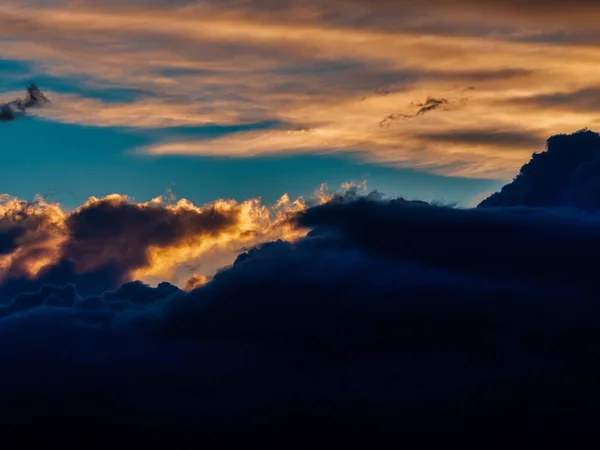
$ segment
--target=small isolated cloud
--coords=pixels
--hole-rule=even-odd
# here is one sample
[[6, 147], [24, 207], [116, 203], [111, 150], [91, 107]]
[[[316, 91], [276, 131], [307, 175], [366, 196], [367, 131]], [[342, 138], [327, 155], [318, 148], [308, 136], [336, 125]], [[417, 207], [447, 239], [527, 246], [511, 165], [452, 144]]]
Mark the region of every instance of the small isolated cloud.
[[[507, 153], [493, 141], [475, 151], [462, 151], [459, 143], [427, 143], [417, 137], [423, 134], [473, 128], [516, 130], [527, 124], [545, 136], [599, 124], [593, 101], [599, 62], [596, 47], [600, 37], [596, 25], [598, 8], [557, 2], [523, 6], [499, 1], [435, 0], [422, 4], [406, 1], [377, 2], [327, 1], [211, 1], [194, 2], [130, 1], [125, 8], [116, 2], [83, 0], [68, 2], [30, 1], [0, 4], [0, 37], [3, 41], [2, 57], [12, 74], [27, 71], [27, 76], [47, 78], [54, 107], [38, 111], [45, 120], [94, 126], [129, 128], [148, 137], [147, 153], [252, 157], [298, 153], [343, 153], [371, 163], [403, 167], [447, 175], [497, 179], [510, 177], [527, 160], [533, 148], [524, 145]], [[189, 128], [210, 125], [242, 129], [256, 123], [282, 124], [315, 132], [290, 134], [268, 129], [227, 137], [192, 136]], [[442, 109], [451, 107], [463, 97], [470, 97], [469, 108], [458, 107], [452, 114], [438, 114]], [[399, 124], [403, 116], [411, 117], [410, 126], [377, 127], [379, 122]], [[526, 103], [527, 98], [558, 105], [541, 108], [541, 103]], [[577, 93], [580, 98], [565, 101], [564, 94]]]
[[435, 110], [439, 110], [448, 111], [463, 107], [465, 106], [468, 101], [468, 97], [464, 97], [455, 102], [452, 102], [445, 98], [441, 98], [427, 97], [426, 101], [419, 103], [411, 103], [411, 107], [418, 108], [415, 113], [410, 114], [391, 114], [387, 116], [380, 122], [380, 126], [390, 126], [395, 121], [399, 119], [410, 119], [424, 115]]
[[366, 182], [343, 184], [338, 192], [331, 191], [324, 185], [315, 192], [313, 198], [299, 198], [292, 200], [286, 193], [274, 205], [263, 205], [258, 198], [239, 202], [232, 200], [219, 200], [202, 205], [195, 205], [184, 199], [176, 201], [171, 192], [167, 193], [167, 198], [158, 197], [149, 202], [138, 203], [123, 195], [115, 194], [100, 198], [92, 197], [73, 211], [65, 211], [57, 204], [48, 203], [41, 198], [28, 202], [5, 195], [0, 197], [0, 297], [9, 298], [22, 290], [35, 289], [44, 284], [77, 283], [87, 287], [82, 293], [98, 293], [118, 287], [123, 282], [139, 279], [180, 281], [187, 290], [205, 283], [215, 270], [214, 263], [204, 265], [204, 259], [219, 261], [224, 265], [234, 260], [241, 249], [275, 239], [295, 240], [304, 235], [306, 230], [292, 225], [290, 218], [312, 205], [326, 202], [338, 195], [357, 196], [366, 190]]
[[50, 102], [44, 94], [39, 89], [34, 83], [27, 86], [27, 95], [25, 99], [16, 99], [5, 104], [0, 104], [0, 121], [11, 121], [23, 116], [30, 110], [33, 108], [38, 108], [50, 104]]
[[596, 113], [600, 112], [600, 86], [593, 86], [567, 92], [558, 92], [548, 93], [514, 99], [510, 100], [516, 104], [531, 106], [546, 110]]

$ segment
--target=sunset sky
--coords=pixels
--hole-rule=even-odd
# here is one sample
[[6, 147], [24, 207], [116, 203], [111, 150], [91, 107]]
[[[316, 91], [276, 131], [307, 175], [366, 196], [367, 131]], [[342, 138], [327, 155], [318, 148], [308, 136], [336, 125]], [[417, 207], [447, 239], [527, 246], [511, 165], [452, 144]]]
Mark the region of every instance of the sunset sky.
[[[270, 210], [285, 193], [291, 203], [301, 196], [307, 201], [325, 183], [332, 193], [348, 182], [394, 196], [472, 206], [511, 179], [534, 151], [542, 151], [549, 135], [597, 127], [600, 93], [597, 75], [600, 62], [596, 24], [600, 9], [582, 1], [514, 1], [434, 0], [425, 4], [406, 0], [316, 0], [98, 1], [29, 0], [16, 2], [0, 0], [0, 98], [6, 102], [23, 95], [26, 82], [35, 81], [53, 103], [16, 122], [1, 123], [0, 192], [29, 201], [39, 194], [49, 203], [59, 203], [64, 215], [89, 200], [116, 193], [132, 202], [147, 202], [158, 197], [172, 203], [183, 198], [197, 207], [219, 200], [257, 203]], [[232, 255], [203, 264], [207, 276]], [[203, 253], [197, 250], [176, 263]], [[235, 252], [247, 241], [231, 246]]]
[[600, 397], [600, 313], [598, 270], [600, 239], [600, 1], [583, 0], [0, 0], [0, 432], [2, 448], [132, 449], [447, 449], [476, 450], [600, 448], [597, 420]]

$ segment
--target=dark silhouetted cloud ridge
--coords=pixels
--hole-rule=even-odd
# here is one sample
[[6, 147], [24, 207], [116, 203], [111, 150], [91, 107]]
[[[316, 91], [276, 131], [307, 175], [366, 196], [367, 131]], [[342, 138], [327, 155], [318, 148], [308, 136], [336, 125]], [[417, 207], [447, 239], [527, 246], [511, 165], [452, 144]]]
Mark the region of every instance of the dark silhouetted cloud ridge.
[[[295, 226], [311, 228], [307, 236], [293, 242], [273, 241], [248, 250], [206, 283], [188, 293], [165, 282], [155, 288], [133, 281], [98, 295], [80, 294], [80, 284], [56, 283], [28, 293], [25, 288], [0, 305], [2, 430], [5, 441], [47, 441], [104, 448], [108, 444], [161, 449], [171, 444], [181, 448], [299, 448], [340, 445], [369, 448], [506, 448], [512, 445], [546, 448], [580, 448], [597, 440], [595, 420], [600, 391], [597, 385], [600, 369], [596, 356], [600, 338], [595, 258], [600, 250], [600, 216], [593, 212], [555, 207], [572, 186], [572, 174], [594, 161], [597, 135], [586, 132], [550, 139], [546, 156], [536, 155], [506, 192], [523, 185], [539, 199], [486, 208], [458, 209], [352, 191], [294, 215]], [[161, 235], [167, 241], [183, 233], [176, 227], [218, 229], [224, 218], [181, 217], [161, 232], [162, 221], [144, 216], [164, 213], [135, 211], [122, 223], [105, 224], [117, 228], [132, 226], [143, 236]], [[68, 226], [72, 233], [89, 240], [104, 233], [102, 221], [73, 215], [80, 227]], [[539, 191], [543, 171], [560, 187], [543, 197]], [[105, 261], [102, 251], [95, 251], [84, 258]], [[567, 160], [571, 161], [569, 177], [559, 169]], [[2, 241], [3, 248], [13, 248], [10, 233]], [[569, 157], [560, 153], [562, 148], [570, 148]], [[120, 203], [108, 207], [130, 208]]]

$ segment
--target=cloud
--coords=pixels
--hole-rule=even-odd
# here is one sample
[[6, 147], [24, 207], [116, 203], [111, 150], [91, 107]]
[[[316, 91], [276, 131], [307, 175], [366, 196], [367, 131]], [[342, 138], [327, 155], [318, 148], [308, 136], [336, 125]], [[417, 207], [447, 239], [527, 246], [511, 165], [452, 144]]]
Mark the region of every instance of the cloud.
[[600, 87], [590, 87], [570, 92], [558, 92], [516, 99], [516, 103], [534, 106], [541, 108], [562, 111], [581, 111], [596, 112], [600, 111]]
[[[74, 287], [46, 287], [34, 293], [23, 293], [4, 305], [0, 314], [0, 340], [11, 344], [0, 347], [4, 383], [0, 387], [6, 411], [3, 422], [9, 429], [4, 437], [26, 440], [25, 427], [34, 427], [46, 437], [71, 443], [92, 436], [99, 447], [118, 433], [121, 439], [135, 438], [139, 445], [178, 439], [191, 445], [275, 448], [305, 448], [318, 437], [320, 442], [372, 446], [375, 438], [391, 446], [441, 448], [449, 443], [499, 448], [513, 441], [556, 444], [557, 435], [568, 435], [570, 446], [595, 437], [595, 429], [581, 426], [600, 399], [596, 381], [600, 370], [593, 357], [600, 338], [597, 325], [596, 274], [590, 263], [600, 244], [600, 218], [594, 215], [546, 209], [458, 209], [431, 206], [426, 203], [360, 197], [358, 191], [301, 212], [295, 221], [312, 232], [295, 242], [273, 241], [243, 253], [209, 282], [188, 293], [166, 283], [154, 288], [135, 282], [99, 296], [81, 296]], [[541, 414], [551, 408], [552, 417]]]
[[158, 197], [146, 203], [135, 202], [127, 196], [115, 194], [100, 198], [92, 197], [73, 211], [64, 211], [59, 204], [49, 203], [41, 198], [28, 202], [5, 195], [0, 197], [0, 298], [7, 300], [20, 292], [36, 289], [45, 284], [58, 284], [73, 283], [83, 286], [83, 294], [97, 294], [117, 287], [124, 282], [134, 280], [150, 282], [170, 281], [191, 289], [206, 282], [216, 270], [232, 262], [241, 250], [276, 239], [295, 240], [306, 234], [306, 230], [292, 224], [289, 219], [309, 206], [326, 202], [338, 195], [356, 196], [366, 190], [366, 183], [344, 183], [337, 192], [332, 192], [324, 184], [308, 199], [300, 197], [293, 200], [285, 193], [274, 205], [263, 205], [258, 197], [241, 202], [221, 199], [202, 205], [195, 205], [185, 199], [176, 200], [170, 191], [166, 198]]
[[600, 180], [598, 176], [598, 170], [600, 158], [600, 135], [586, 129], [570, 135], [559, 135], [551, 137], [547, 142], [547, 151], [534, 154], [531, 160], [521, 168], [519, 173], [512, 182], [503, 187], [501, 191], [494, 193], [480, 203], [480, 207], [505, 206], [520, 206], [573, 208], [594, 211], [600, 209], [599, 196]]
[[208, 278], [204, 275], [193, 274], [192, 276], [185, 281], [183, 288], [185, 290], [192, 290], [205, 284], [208, 282]]
[[[586, 108], [558, 108], [561, 99], [540, 110], [539, 104], [524, 103], [523, 99], [584, 90], [596, 85], [597, 60], [594, 9], [551, 4], [536, 16], [531, 12], [540, 8], [499, 2], [441, 1], [420, 5], [405, 1], [377, 4], [361, 2], [248, 2], [130, 2], [125, 6], [116, 3], [79, 1], [74, 3], [24, 2], [0, 7], [0, 34], [5, 59], [29, 64], [28, 77], [47, 76], [62, 83], [49, 91], [55, 107], [38, 111], [45, 120], [124, 128], [147, 135], [151, 144], [143, 149], [151, 154], [219, 155], [249, 157], [297, 153], [344, 153], [359, 160], [450, 175], [499, 179], [512, 176], [515, 168], [526, 162], [532, 150], [525, 142], [508, 153], [493, 141], [475, 151], [464, 151], [459, 143], [438, 144], [418, 138], [424, 134], [449, 133], [454, 129], [516, 130], [528, 123], [545, 136], [597, 125], [595, 112]], [[399, 112], [398, 107], [435, 93], [435, 97], [451, 99], [456, 85], [477, 87], [469, 93], [469, 107], [446, 114], [425, 114], [409, 126], [384, 128], [376, 126], [382, 118]], [[274, 124], [249, 134], [233, 133], [225, 140], [176, 129], [214, 125], [242, 127], [259, 122]], [[105, 92], [133, 92], [137, 95], [107, 98]], [[286, 133], [300, 128], [318, 131], [319, 135]], [[551, 34], [562, 33], [565, 37], [558, 41]]]
[[504, 148], [508, 150], [512, 148], [517, 150], [527, 146], [534, 148], [538, 147], [542, 143], [544, 139], [534, 132], [528, 131], [505, 131], [493, 129], [485, 129], [477, 128], [475, 129], [458, 129], [457, 130], [418, 135], [417, 137], [425, 141], [436, 142], [443, 144], [451, 143], [456, 144], [460, 144], [467, 147], [497, 147]]
[[10, 121], [23, 116], [32, 108], [36, 108], [44, 106], [50, 103], [50, 102], [34, 83], [27, 86], [27, 96], [24, 100], [19, 98], [2, 105], [0, 103], [0, 121]]
[[81, 271], [90, 271], [102, 266], [115, 265], [125, 274], [129, 274], [132, 270], [150, 265], [149, 248], [163, 249], [179, 244], [194, 245], [201, 241], [227, 233], [238, 225], [240, 212], [236, 207], [230, 208], [217, 204], [200, 209], [184, 202], [173, 207], [154, 204], [132, 204], [119, 195], [100, 199], [94, 199], [70, 214], [66, 221], [66, 225], [69, 231], [69, 242], [65, 251], [65, 257], [78, 262]]
[[261, 205], [259, 198], [241, 202], [220, 200], [206, 205], [196, 206], [184, 199], [168, 205], [160, 197], [148, 203], [135, 203], [125, 196], [116, 194], [101, 198], [92, 198], [72, 212], [65, 212], [56, 204], [50, 204], [41, 199], [29, 203], [4, 195], [0, 210], [0, 265], [2, 269], [0, 295], [8, 295], [23, 286], [23, 280], [29, 280], [27, 286], [75, 281], [83, 277], [97, 277], [97, 283], [85, 282], [95, 289], [115, 288], [122, 282], [137, 278], [172, 277], [178, 267], [203, 256], [220, 251], [238, 251], [245, 246], [279, 237], [291, 239], [302, 235], [303, 231], [294, 229], [285, 223], [288, 215], [305, 207], [304, 199], [293, 201], [284, 195], [277, 204], [270, 207]]

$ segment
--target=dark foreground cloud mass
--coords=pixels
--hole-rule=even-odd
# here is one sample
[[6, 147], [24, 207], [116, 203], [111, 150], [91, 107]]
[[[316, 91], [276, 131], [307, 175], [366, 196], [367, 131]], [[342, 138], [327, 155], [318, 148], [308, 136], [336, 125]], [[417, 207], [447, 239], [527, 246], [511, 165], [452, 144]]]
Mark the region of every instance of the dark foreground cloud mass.
[[[78, 448], [332, 448], [336, 446], [374, 448], [581, 448], [595, 444], [600, 368], [596, 355], [600, 344], [600, 309], [594, 260], [600, 249], [600, 215], [574, 209], [526, 206], [462, 210], [397, 199], [387, 200], [377, 193], [361, 198], [355, 191], [301, 212], [293, 220], [311, 232], [295, 242], [273, 241], [240, 254], [233, 265], [189, 293], [163, 282], [156, 289], [134, 281], [98, 296], [81, 295], [85, 280], [20, 293], [0, 305], [0, 351], [3, 442], [57, 443]], [[549, 140], [549, 156], [561, 145], [569, 145], [576, 156], [598, 137], [586, 132]], [[88, 230], [78, 238], [91, 239], [103, 235], [102, 227], [128, 227], [73, 215]], [[144, 223], [161, 223], [136, 211], [132, 213], [141, 237], [153, 236]], [[563, 183], [558, 163], [553, 160], [545, 166], [550, 182]], [[215, 221], [186, 216], [187, 227], [212, 228]], [[3, 237], [2, 248], [6, 253], [13, 248], [14, 232]], [[86, 255], [88, 261], [106, 257], [100, 248]], [[172, 231], [164, 230], [164, 240], [172, 240]], [[534, 162], [555, 157], [534, 156]], [[531, 169], [539, 177], [544, 168]]]
[[530, 161], [522, 167], [519, 173], [512, 182], [503, 187], [501, 191], [493, 194], [480, 203], [479, 207], [518, 206], [572, 208], [592, 211], [600, 208], [600, 134], [585, 129], [570, 135], [556, 135], [547, 140], [547, 151], [540, 153], [535, 153]]
[[155, 289], [133, 281], [100, 296], [81, 296], [74, 285], [42, 287], [38, 292], [22, 293], [0, 306], [2, 435], [5, 442], [60, 442], [82, 448], [113, 446], [143, 448], [302, 448], [338, 444], [377, 448], [443, 448], [460, 443], [461, 448], [505, 448], [509, 445], [576, 448], [595, 437], [595, 413], [600, 396], [596, 352], [600, 344], [599, 315], [593, 259], [600, 249], [600, 216], [530, 208], [458, 210], [402, 200], [384, 200], [339, 197], [303, 213], [295, 220], [313, 231], [295, 243], [275, 241], [241, 254], [233, 266], [218, 273], [211, 282], [189, 293], [163, 282]]

